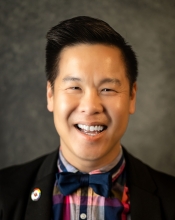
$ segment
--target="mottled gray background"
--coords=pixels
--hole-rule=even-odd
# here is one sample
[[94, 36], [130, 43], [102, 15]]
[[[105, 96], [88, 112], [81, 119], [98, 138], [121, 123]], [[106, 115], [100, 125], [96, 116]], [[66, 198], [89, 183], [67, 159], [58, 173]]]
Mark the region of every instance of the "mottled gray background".
[[170, 0], [166, 1], [150, 0], [135, 1], [133, 0], [84, 0], [22, 0], [0, 0], [0, 167], [2, 168], [10, 165], [17, 164], [28, 161], [53, 150], [59, 145], [59, 139], [53, 126], [52, 114], [46, 111], [46, 100], [45, 89], [46, 85], [45, 72], [45, 46], [46, 42], [45, 38], [46, 32], [60, 21], [72, 17], [80, 15], [87, 15], [103, 19], [108, 22], [111, 26], [122, 34], [133, 47], [137, 53], [139, 61], [139, 77], [138, 81], [139, 85], [137, 104], [137, 110], [135, 114], [131, 119], [128, 130], [122, 142], [129, 151], [156, 169], [175, 175], [175, 72], [175, 0]]

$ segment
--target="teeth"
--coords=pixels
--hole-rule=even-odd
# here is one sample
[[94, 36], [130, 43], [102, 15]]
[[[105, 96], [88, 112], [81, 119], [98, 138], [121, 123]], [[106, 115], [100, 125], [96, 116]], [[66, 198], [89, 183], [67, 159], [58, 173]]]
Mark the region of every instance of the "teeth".
[[97, 131], [102, 131], [104, 128], [104, 126], [99, 126], [101, 125], [97, 126], [98, 125], [94, 126], [89, 126], [81, 124], [76, 125], [79, 126], [77, 127], [86, 131], [92, 131], [90, 132]]
[[95, 129], [95, 127], [94, 126], [90, 126], [90, 131], [94, 131]]

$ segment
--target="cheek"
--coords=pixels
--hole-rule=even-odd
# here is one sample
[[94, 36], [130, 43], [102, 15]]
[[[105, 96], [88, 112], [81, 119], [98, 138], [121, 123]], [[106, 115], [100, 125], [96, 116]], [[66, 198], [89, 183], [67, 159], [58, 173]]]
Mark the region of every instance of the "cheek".
[[62, 94], [61, 94], [57, 96], [54, 101], [54, 116], [60, 119], [61, 120], [69, 117], [72, 112], [76, 109], [77, 104], [76, 100], [69, 96]]
[[110, 111], [108, 111], [112, 121], [116, 126], [126, 126], [127, 123], [129, 118], [129, 103], [127, 101], [121, 100], [117, 100], [119, 101], [113, 101], [111, 105], [110, 105], [111, 107], [110, 108], [108, 104], [108, 110]]

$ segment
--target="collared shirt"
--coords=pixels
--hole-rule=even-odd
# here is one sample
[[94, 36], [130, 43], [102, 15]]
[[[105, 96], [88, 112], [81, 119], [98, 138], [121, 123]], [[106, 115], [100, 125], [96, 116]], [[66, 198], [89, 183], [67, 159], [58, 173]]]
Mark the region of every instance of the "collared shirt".
[[[112, 174], [112, 184], [111, 195], [108, 199], [95, 193], [91, 187], [87, 187], [81, 188], [76, 191], [72, 194], [67, 196], [62, 195], [57, 184], [57, 180], [55, 183], [53, 193], [53, 220], [79, 220], [83, 219], [92, 220], [124, 220], [129, 219], [129, 213], [130, 209], [128, 189], [126, 185], [126, 179], [125, 160], [123, 155], [122, 148], [121, 151], [117, 158], [111, 163], [106, 166], [91, 172], [88, 174], [93, 175], [98, 173], [102, 173], [110, 171], [114, 167], [119, 165], [118, 169]], [[57, 165], [58, 165], [58, 172], [71, 172], [75, 173], [79, 171], [69, 163], [66, 160], [63, 156], [60, 149]]]

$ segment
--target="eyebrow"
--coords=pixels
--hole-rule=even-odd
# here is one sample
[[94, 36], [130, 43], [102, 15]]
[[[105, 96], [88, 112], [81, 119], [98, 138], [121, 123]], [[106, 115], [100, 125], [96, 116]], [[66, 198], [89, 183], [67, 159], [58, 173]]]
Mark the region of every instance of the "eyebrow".
[[65, 82], [68, 81], [82, 81], [80, 78], [67, 76], [68, 77], [63, 78], [64, 83]]
[[120, 86], [121, 86], [121, 81], [119, 79], [115, 78], [106, 78], [100, 81], [100, 85], [107, 83], [111, 83], [116, 84]]
[[64, 78], [63, 79], [64, 82], [71, 81], [83, 81], [79, 78], [70, 76], [68, 76]]

